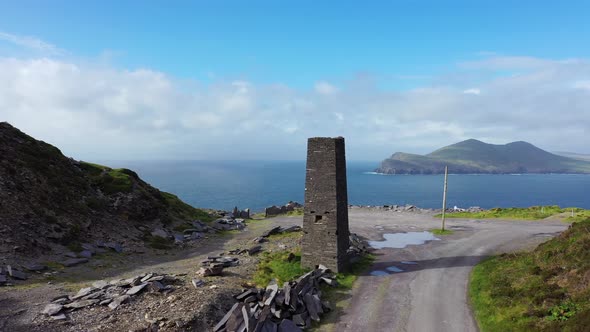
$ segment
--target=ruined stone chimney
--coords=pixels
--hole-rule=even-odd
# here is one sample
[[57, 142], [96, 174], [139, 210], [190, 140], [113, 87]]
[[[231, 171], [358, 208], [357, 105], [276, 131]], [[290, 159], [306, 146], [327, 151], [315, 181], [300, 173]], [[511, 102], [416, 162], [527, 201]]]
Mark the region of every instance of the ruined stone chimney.
[[305, 198], [304, 209], [302, 249], [302, 266], [312, 268], [321, 263], [336, 272], [341, 272], [348, 267], [347, 252], [349, 244], [348, 206], [345, 149], [344, 138], [340, 137], [334, 138], [316, 137], [308, 139]]

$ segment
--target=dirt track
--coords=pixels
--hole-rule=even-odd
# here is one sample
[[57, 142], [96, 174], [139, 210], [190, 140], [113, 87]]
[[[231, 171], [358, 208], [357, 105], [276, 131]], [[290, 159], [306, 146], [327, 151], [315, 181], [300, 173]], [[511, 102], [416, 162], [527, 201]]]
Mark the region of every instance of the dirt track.
[[[531, 248], [566, 228], [568, 224], [555, 220], [551, 221], [461, 220], [450, 219], [447, 223], [448, 229], [455, 230], [453, 235], [439, 236], [440, 241], [432, 241], [422, 245], [412, 245], [402, 249], [387, 248], [376, 251], [377, 259], [372, 269], [359, 278], [353, 290], [349, 306], [333, 325], [327, 326], [325, 330], [340, 331], [412, 331], [419, 332], [438, 331], [478, 331], [469, 306], [467, 296], [468, 277], [472, 267], [488, 255]], [[421, 231], [440, 227], [440, 221], [427, 214], [399, 213], [386, 211], [354, 209], [349, 213], [351, 231], [373, 240], [382, 240], [382, 233], [388, 233]], [[371, 276], [372, 271], [384, 271], [393, 265], [404, 272], [390, 272], [383, 276]], [[401, 261], [413, 261], [415, 265], [402, 264]]]

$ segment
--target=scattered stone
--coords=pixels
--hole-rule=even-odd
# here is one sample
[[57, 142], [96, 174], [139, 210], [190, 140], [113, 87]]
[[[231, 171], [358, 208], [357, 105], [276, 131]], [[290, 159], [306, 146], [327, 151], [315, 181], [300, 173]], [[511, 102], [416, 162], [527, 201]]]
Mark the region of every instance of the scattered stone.
[[79, 299], [86, 296], [90, 294], [97, 289], [93, 287], [88, 287], [80, 289], [76, 295], [72, 297], [69, 298], [73, 301]]
[[50, 316], [56, 315], [58, 313], [63, 309], [63, 306], [64, 305], [51, 303], [51, 304], [46, 305], [42, 312], [42, 313], [47, 315]]
[[134, 295], [140, 292], [149, 284], [146, 283], [144, 283], [133, 287], [126, 292], [127, 295]]
[[104, 305], [102, 306], [110, 304], [113, 300], [114, 299], [104, 299], [106, 300], [101, 300], [103, 301], [99, 302], [99, 305]]
[[93, 255], [94, 254], [90, 251], [88, 250], [84, 250], [79, 253], [78, 254], [79, 257], [87, 258], [91, 258]]
[[14, 279], [20, 280], [24, 280], [28, 279], [28, 277], [25, 273], [12, 268], [8, 265], [7, 268], [9, 276], [13, 278]]
[[248, 248], [248, 253], [249, 255], [253, 255], [261, 251], [262, 250], [262, 246], [255, 246], [253, 247], [249, 249]]
[[64, 320], [68, 318], [63, 313], [61, 314], [51, 316], [49, 317], [53, 320]]
[[83, 300], [77, 301], [67, 304], [66, 304], [62, 307], [72, 309], [77, 309], [92, 305], [93, 305], [100, 302], [100, 300], [96, 299], [90, 299], [86, 300]]
[[111, 310], [115, 310], [117, 308], [122, 304], [126, 302], [130, 297], [129, 295], [124, 295], [114, 298], [112, 301], [108, 306]]
[[281, 226], [277, 226], [269, 230], [262, 234], [262, 237], [266, 238], [270, 236], [270, 235], [279, 234], [281, 230]]
[[72, 258], [60, 263], [66, 267], [70, 267], [78, 265], [83, 263], [87, 263], [89, 259], [85, 258]]
[[217, 265], [219, 266], [204, 267], [200, 268], [197, 272], [197, 275], [199, 275], [203, 277], [212, 276], [217, 276], [222, 274], [223, 269], [223, 265]]
[[203, 287], [205, 284], [205, 282], [203, 280], [199, 279], [192, 279], [192, 281], [191, 282], [194, 287], [197, 288]]
[[29, 271], [34, 272], [42, 271], [48, 268], [47, 267], [47, 266], [37, 263], [33, 263], [31, 264], [27, 264], [23, 265], [24, 268]]
[[78, 257], [77, 254], [76, 254], [72, 252], [68, 252], [63, 255], [70, 258], [76, 258]]
[[113, 250], [118, 253], [121, 253], [123, 250], [123, 248], [121, 244], [113, 242], [108, 242], [110, 243], [105, 243], [104, 246]]
[[166, 289], [166, 286], [165, 286], [161, 283], [158, 281], [154, 281], [149, 283], [149, 290], [153, 292], [160, 292]]

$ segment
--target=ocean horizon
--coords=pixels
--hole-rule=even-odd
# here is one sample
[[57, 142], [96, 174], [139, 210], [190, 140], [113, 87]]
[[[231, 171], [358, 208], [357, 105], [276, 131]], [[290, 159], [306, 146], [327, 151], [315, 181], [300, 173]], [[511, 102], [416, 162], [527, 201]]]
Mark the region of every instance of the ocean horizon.
[[[303, 202], [305, 183], [305, 161], [198, 161], [194, 160], [156, 161], [99, 161], [110, 167], [124, 167], [136, 171], [142, 179], [161, 190], [173, 193], [194, 207], [229, 210], [236, 206], [242, 209], [248, 208], [257, 213], [272, 205], [282, 205], [289, 201]], [[525, 207], [539, 205], [558, 205], [564, 207], [590, 208], [590, 175], [586, 174], [449, 174], [447, 206], [464, 208], [478, 206], [487, 209], [497, 207]], [[442, 208], [443, 175], [388, 175], [373, 172], [380, 162], [364, 161], [347, 161], [347, 173], [349, 205], [403, 205], [410, 204], [423, 208]]]

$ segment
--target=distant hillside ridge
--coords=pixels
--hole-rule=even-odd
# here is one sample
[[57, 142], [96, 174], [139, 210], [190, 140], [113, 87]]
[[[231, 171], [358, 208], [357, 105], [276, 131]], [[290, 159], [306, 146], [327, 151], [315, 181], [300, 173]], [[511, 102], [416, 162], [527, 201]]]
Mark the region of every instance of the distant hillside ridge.
[[541, 149], [527, 142], [519, 141], [501, 145], [490, 144], [474, 139], [470, 139], [444, 147], [426, 155], [421, 155], [397, 152], [390, 157], [382, 161], [381, 166], [374, 171], [383, 174], [443, 174], [445, 166], [449, 166], [449, 173], [456, 174], [516, 174], [537, 173], [590, 174], [590, 162], [557, 155]]
[[127, 169], [114, 169], [104, 166], [75, 160], [64, 156], [58, 148], [29, 136], [6, 122], [0, 122], [0, 252], [4, 254], [32, 256], [39, 253], [48, 253], [63, 246], [76, 247], [82, 242], [113, 241], [125, 244], [140, 243], [148, 230], [197, 219], [206, 220], [210, 218], [209, 213], [186, 204], [173, 195], [159, 190], [142, 181], [136, 173]]

